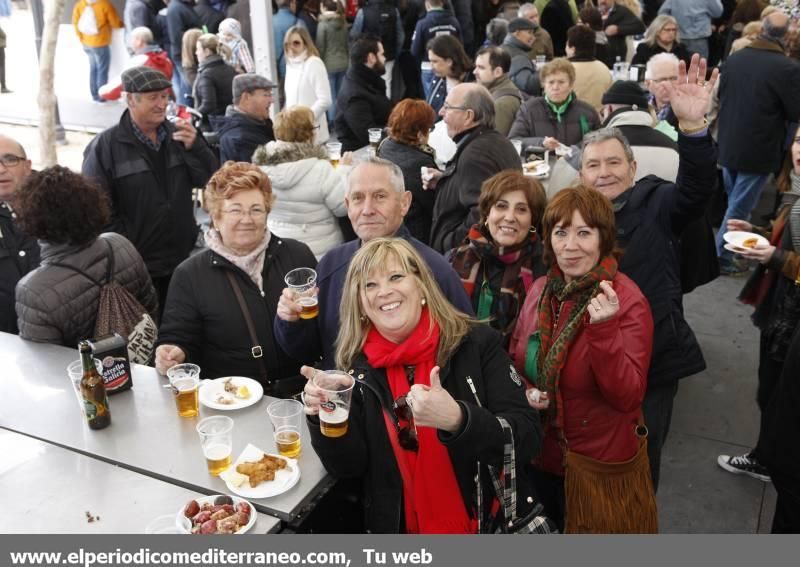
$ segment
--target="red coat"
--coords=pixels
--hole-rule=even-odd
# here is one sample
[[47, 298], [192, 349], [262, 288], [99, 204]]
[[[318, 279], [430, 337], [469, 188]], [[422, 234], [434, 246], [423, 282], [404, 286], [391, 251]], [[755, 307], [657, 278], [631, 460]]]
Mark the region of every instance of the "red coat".
[[[157, 70], [163, 73], [169, 81], [172, 79], [173, 71], [173, 65], [165, 51], [159, 49], [139, 54], [132, 57], [128, 63], [127, 68], [143, 65]], [[121, 96], [123, 89], [121, 77], [118, 77], [100, 88], [100, 96], [105, 100], [118, 100]]]
[[[569, 449], [600, 461], [617, 462], [631, 459], [639, 448], [635, 431], [647, 385], [647, 375], [652, 350], [653, 322], [649, 305], [635, 283], [619, 272], [612, 282], [619, 299], [620, 309], [614, 318], [598, 324], [589, 324], [588, 313], [569, 348], [566, 364], [562, 370], [557, 394], [562, 400], [564, 432]], [[523, 306], [510, 343], [510, 353], [517, 369], [524, 375], [526, 352], [529, 336], [538, 329], [537, 305], [546, 280], [543, 276], [535, 282]], [[561, 431], [553, 425], [546, 428], [540, 463], [541, 468], [555, 474], [563, 475], [563, 453], [560, 445]], [[575, 301], [567, 301], [559, 321], [559, 329], [566, 323]]]

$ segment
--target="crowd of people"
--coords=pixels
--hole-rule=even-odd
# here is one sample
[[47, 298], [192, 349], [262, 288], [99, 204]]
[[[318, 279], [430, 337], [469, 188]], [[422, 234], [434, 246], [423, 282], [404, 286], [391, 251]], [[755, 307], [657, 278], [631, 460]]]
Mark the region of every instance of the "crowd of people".
[[[518, 530], [577, 533], [655, 533], [662, 454], [680, 381], [707, 368], [703, 351], [683, 312], [683, 295], [717, 277], [748, 276], [739, 300], [754, 306], [753, 321], [761, 333], [758, 375], [759, 437], [747, 455], [719, 455], [720, 468], [775, 484], [778, 497], [772, 531], [800, 533], [800, 389], [796, 378], [800, 343], [800, 91], [799, 8], [790, 2], [697, 0], [484, 2], [367, 0], [362, 2], [276, 0], [273, 22], [278, 67], [275, 78], [258, 74], [248, 47], [249, 26], [231, 16], [235, 2], [128, 0], [124, 17], [132, 61], [118, 80], [107, 81], [107, 38], [122, 23], [107, 0], [80, 0], [72, 18], [92, 65], [90, 92], [97, 101], [123, 97], [127, 107], [118, 124], [100, 133], [86, 149], [81, 175], [57, 166], [36, 171], [18, 142], [0, 135], [1, 329], [26, 339], [70, 346], [91, 336], [101, 286], [113, 278], [160, 323], [152, 361], [160, 373], [181, 362], [198, 363], [205, 379], [233, 374], [255, 378], [275, 397], [302, 396], [314, 449], [334, 478], [358, 480], [356, 499], [364, 531], [399, 533], [491, 533]], [[335, 439], [322, 434], [318, 415], [325, 400], [313, 377], [334, 367], [357, 378], [347, 434]], [[318, 316], [301, 318], [303, 293], [286, 286], [283, 277], [294, 268], [314, 268]], [[723, 236], [728, 231], [757, 232], [768, 243], [733, 250]], [[515, 476], [516, 510], [507, 510], [492, 481]], [[211, 224], [202, 235], [194, 215], [195, 188], [201, 188]], [[771, 184], [778, 196], [766, 218], [750, 218]], [[167, 113], [173, 103], [193, 108], [202, 118]], [[545, 167], [545, 175], [525, 164], [529, 157]], [[269, 117], [276, 94], [281, 111]]]

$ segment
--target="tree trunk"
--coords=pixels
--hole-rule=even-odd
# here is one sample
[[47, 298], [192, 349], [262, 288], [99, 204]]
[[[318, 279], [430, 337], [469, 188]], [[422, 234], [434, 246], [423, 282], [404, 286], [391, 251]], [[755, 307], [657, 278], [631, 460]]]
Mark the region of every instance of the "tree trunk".
[[44, 25], [40, 58], [40, 81], [38, 101], [40, 114], [40, 160], [42, 167], [46, 167], [57, 164], [56, 141], [56, 98], [54, 90], [54, 67], [56, 46], [60, 22], [63, 16], [65, 5], [65, 0], [44, 0]]

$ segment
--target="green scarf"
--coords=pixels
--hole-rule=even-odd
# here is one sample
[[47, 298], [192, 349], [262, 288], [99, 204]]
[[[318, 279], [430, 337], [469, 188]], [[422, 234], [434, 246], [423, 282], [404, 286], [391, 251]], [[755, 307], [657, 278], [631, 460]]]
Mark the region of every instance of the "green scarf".
[[565, 114], [569, 106], [574, 99], [574, 93], [570, 92], [569, 96], [567, 98], [564, 102], [559, 105], [550, 101], [549, 97], [546, 94], [544, 97], [545, 102], [548, 106], [553, 112], [556, 116], [557, 122], [561, 123], [563, 114]]
[[[555, 265], [549, 269], [546, 283], [539, 300], [538, 309], [538, 331], [529, 337], [525, 363], [526, 374], [529, 379], [534, 380], [539, 390], [547, 392], [551, 403], [547, 409], [546, 418], [552, 421], [563, 414], [562, 402], [558, 392], [561, 371], [566, 363], [569, 347], [577, 333], [584, 325], [584, 316], [591, 299], [597, 295], [600, 281], [613, 281], [619, 265], [613, 256], [606, 256], [593, 269], [580, 278], [567, 283], [559, 267]], [[575, 303], [567, 313], [562, 313], [563, 303], [571, 299]], [[568, 319], [562, 328], [558, 331], [559, 319], [564, 314]]]

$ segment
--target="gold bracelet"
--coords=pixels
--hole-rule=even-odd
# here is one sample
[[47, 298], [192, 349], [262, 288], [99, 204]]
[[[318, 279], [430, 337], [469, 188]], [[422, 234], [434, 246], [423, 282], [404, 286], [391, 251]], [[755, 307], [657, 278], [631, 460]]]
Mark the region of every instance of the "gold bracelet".
[[709, 123], [708, 120], [704, 118], [703, 120], [703, 124], [700, 126], [692, 128], [686, 128], [682, 127], [679, 122], [679, 131], [685, 135], [691, 135], [700, 132], [709, 127]]

